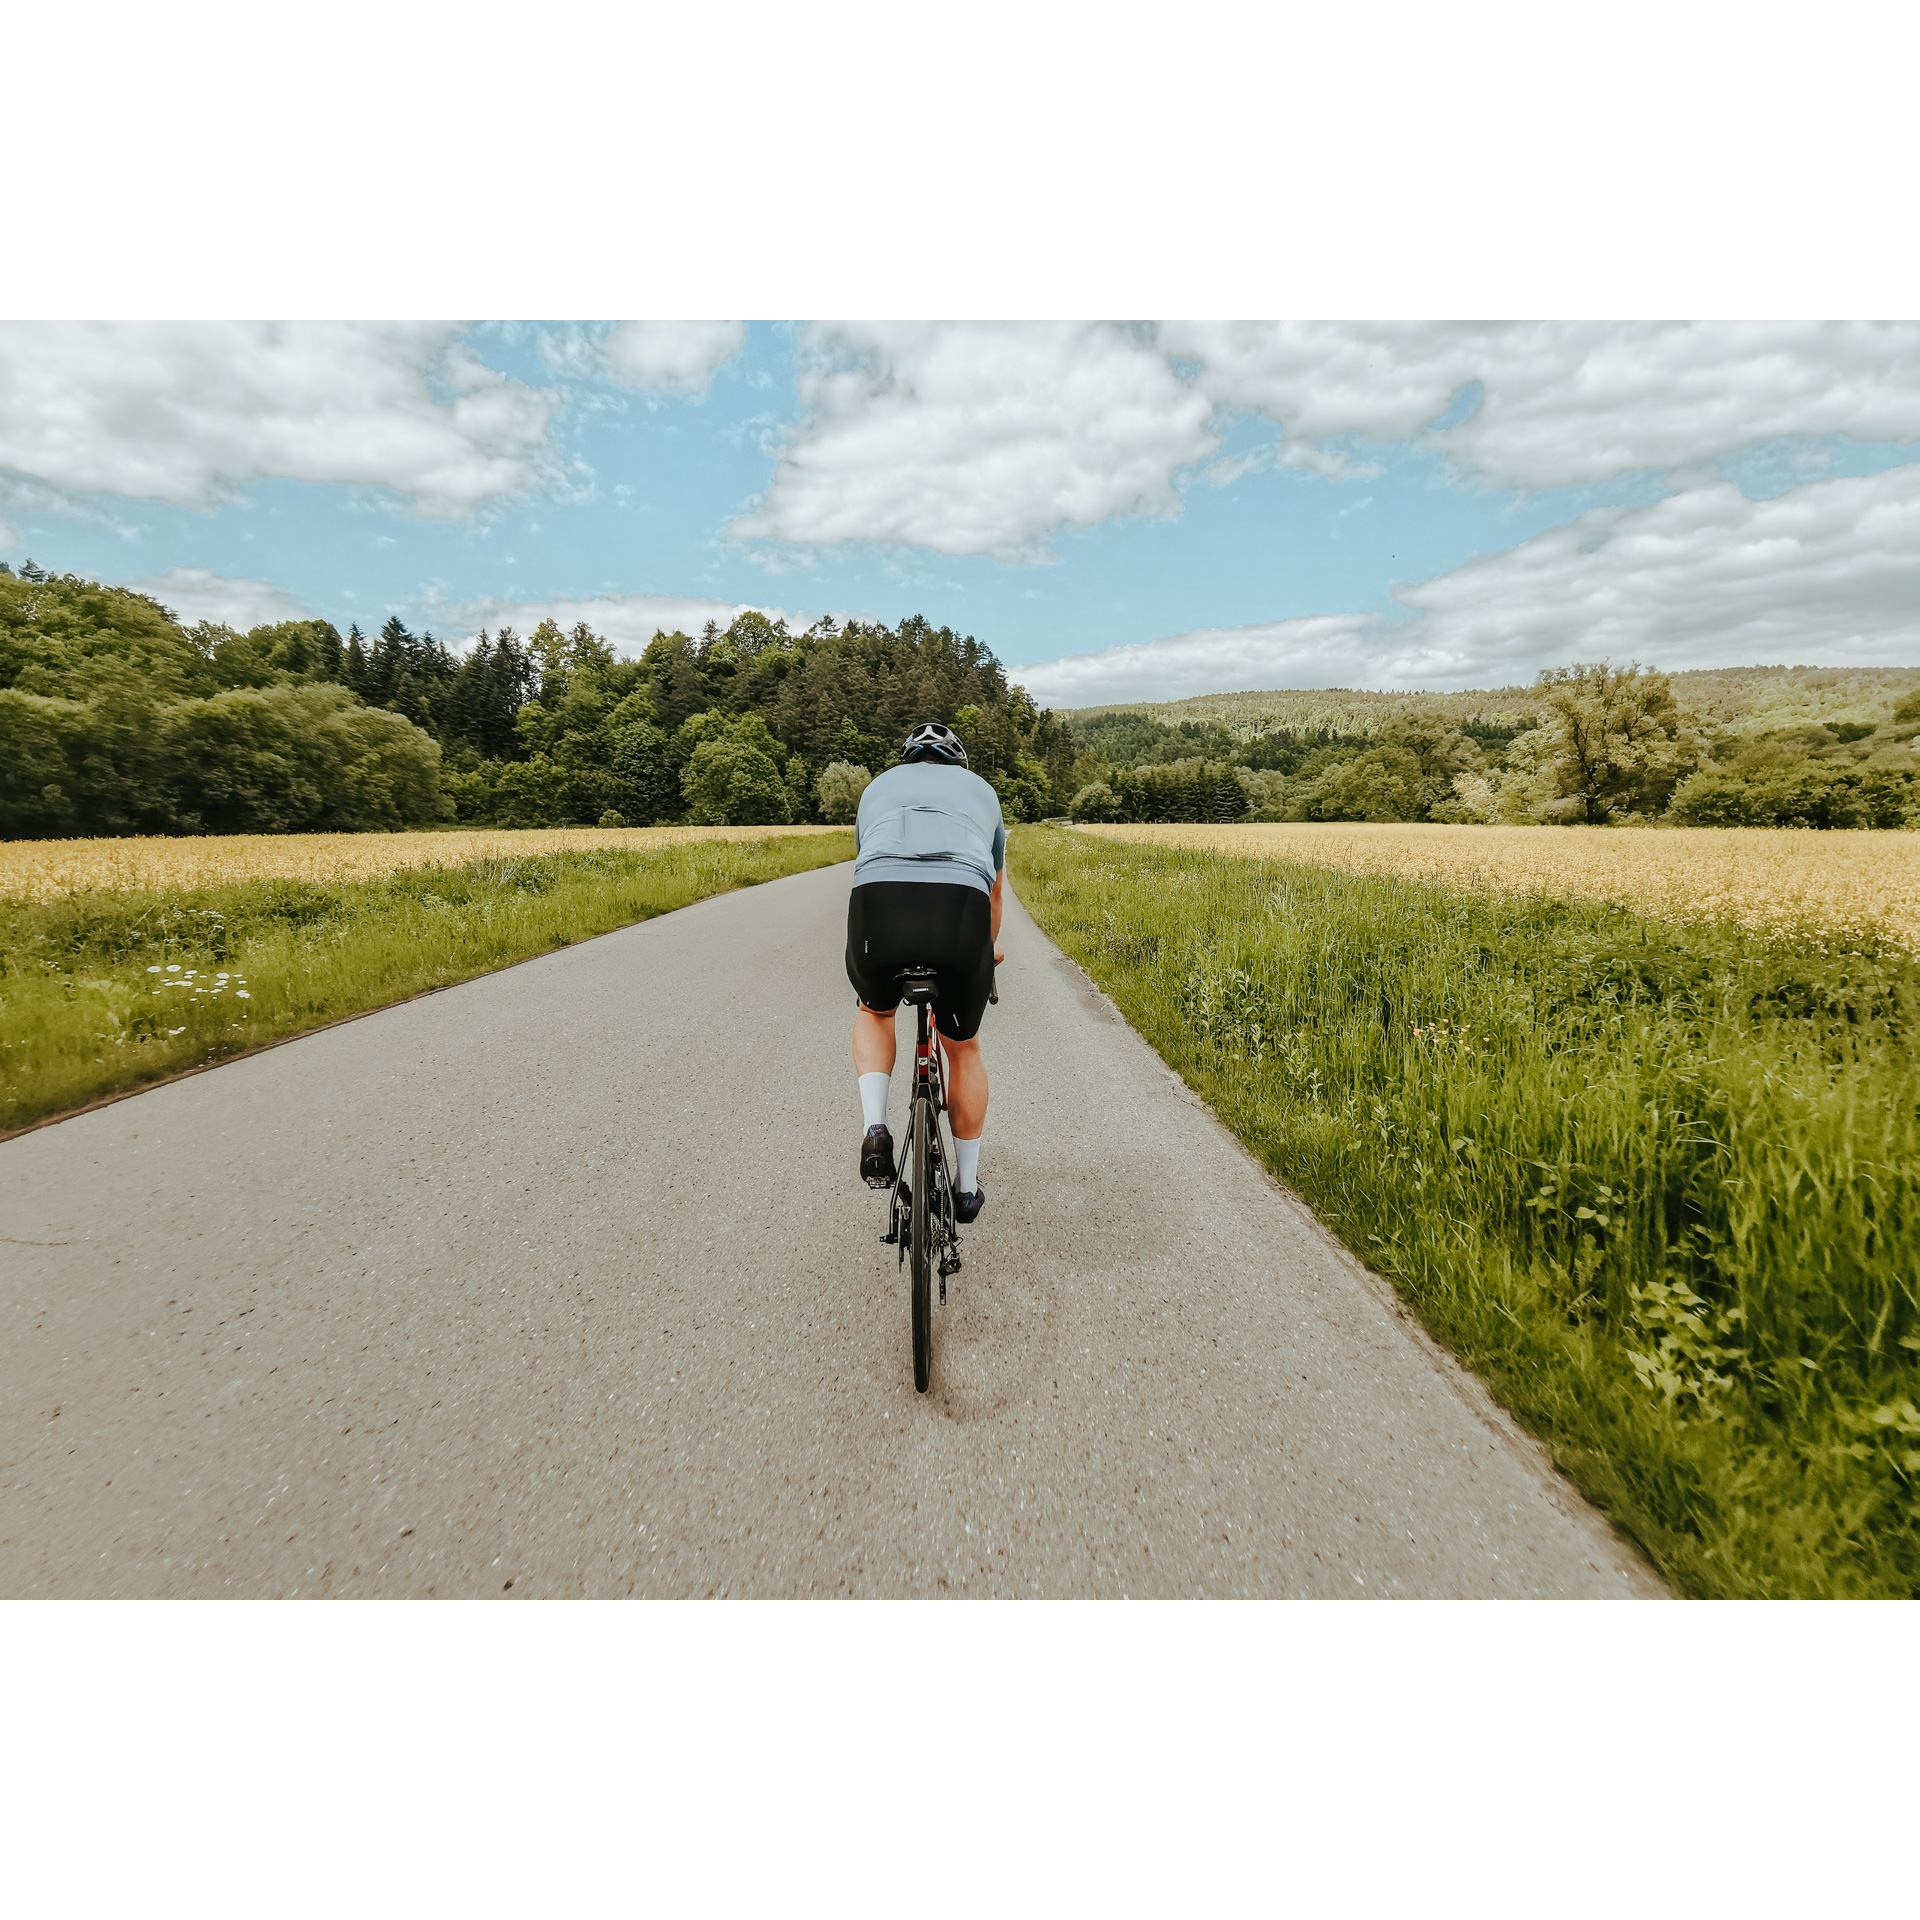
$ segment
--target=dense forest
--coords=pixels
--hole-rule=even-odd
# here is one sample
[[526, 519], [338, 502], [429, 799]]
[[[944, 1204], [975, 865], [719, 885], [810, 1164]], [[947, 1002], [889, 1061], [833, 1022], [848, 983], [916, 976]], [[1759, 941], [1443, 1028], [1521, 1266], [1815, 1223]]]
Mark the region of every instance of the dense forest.
[[[0, 837], [378, 829], [430, 825], [776, 824], [844, 821], [915, 721], [940, 718], [957, 727], [1010, 819], [1245, 820], [1842, 826], [1920, 826], [1920, 675], [1870, 674], [1839, 711], [1785, 676], [1679, 676], [1600, 665], [1548, 670], [1533, 688], [1507, 696], [1249, 695], [1186, 703], [1187, 718], [1130, 707], [1061, 716], [1039, 709], [984, 645], [914, 616], [893, 627], [823, 620], [801, 635], [753, 610], [697, 636], [661, 633], [633, 660], [583, 625], [481, 633], [462, 654], [392, 618], [372, 638], [319, 621], [187, 628], [150, 597], [28, 565], [17, 574], [0, 564]], [[1239, 711], [1253, 701], [1292, 703], [1285, 717]]]
[[891, 764], [908, 727], [930, 717], [954, 724], [1012, 820], [1064, 810], [1074, 752], [1065, 724], [1034, 706], [982, 644], [915, 616], [893, 627], [823, 621], [801, 636], [753, 611], [699, 636], [661, 634], [632, 661], [584, 626], [481, 633], [463, 655], [391, 618], [373, 638], [317, 620], [260, 626], [244, 634], [206, 622], [189, 629], [150, 597], [28, 565], [17, 575], [0, 566], [0, 834], [8, 837], [374, 829], [441, 824], [782, 824], [848, 818], [869, 775]]

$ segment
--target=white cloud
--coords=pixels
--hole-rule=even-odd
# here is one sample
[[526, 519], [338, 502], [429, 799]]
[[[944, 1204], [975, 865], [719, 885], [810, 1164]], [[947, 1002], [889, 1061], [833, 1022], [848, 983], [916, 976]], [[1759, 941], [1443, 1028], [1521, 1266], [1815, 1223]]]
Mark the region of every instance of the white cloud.
[[280, 588], [264, 582], [221, 576], [205, 568], [177, 567], [163, 575], [123, 582], [131, 590], [148, 595], [174, 611], [183, 623], [190, 626], [203, 620], [245, 631], [259, 625], [312, 618], [310, 610]]
[[606, 379], [631, 390], [705, 395], [718, 368], [742, 350], [747, 335], [744, 323], [736, 321], [624, 321], [603, 332], [582, 327], [544, 333], [540, 342], [542, 357], [557, 370]]
[[609, 375], [621, 385], [642, 390], [705, 393], [717, 369], [741, 350], [745, 342], [745, 324], [735, 321], [625, 321], [614, 328], [601, 345]]
[[1278, 468], [1303, 468], [1337, 481], [1376, 477], [1381, 470], [1376, 464], [1352, 461], [1339, 451], [1307, 441], [1281, 440], [1258, 447], [1247, 454], [1214, 460], [1202, 469], [1199, 478], [1215, 486], [1228, 486], [1249, 472]]
[[[670, 595], [608, 594], [592, 598], [512, 601], [484, 597], [436, 610], [428, 624], [462, 642], [485, 628], [493, 633], [508, 625], [524, 638], [546, 618], [567, 629], [581, 621], [612, 642], [619, 653], [637, 655], [659, 631], [681, 631], [697, 637], [710, 619], [724, 629], [751, 604]], [[817, 615], [761, 605], [754, 607], [771, 619], [786, 618], [790, 631], [798, 634], [812, 624]]]
[[1701, 486], [1640, 509], [1605, 509], [1399, 593], [1418, 617], [1392, 626], [1371, 616], [1336, 616], [1192, 633], [1017, 670], [1037, 698], [1062, 706], [1180, 697], [1205, 692], [1328, 686], [1467, 688], [1530, 682], [1542, 666], [1602, 658], [1639, 659], [1671, 669], [1764, 663], [1856, 665], [1909, 663], [1920, 656], [1920, 465], [1864, 477], [1815, 482], [1768, 500], [1749, 500], [1730, 483]]
[[1101, 653], [1061, 659], [1036, 666], [1009, 669], [1009, 678], [1022, 684], [1037, 701], [1056, 708], [1184, 698], [1205, 693], [1363, 683], [1353, 678], [1359, 647], [1372, 623], [1370, 615], [1309, 617], [1228, 629], [1198, 630], [1151, 643], [1111, 648]]
[[819, 545], [856, 541], [921, 545], [950, 556], [988, 555], [1007, 562], [1044, 560], [1046, 539], [1062, 528], [1089, 528], [1118, 515], [1172, 516], [1180, 511], [1174, 469], [1212, 455], [1220, 444], [1208, 427], [1211, 402], [1177, 377], [1163, 356], [1131, 329], [1104, 324], [888, 324], [817, 325], [804, 337], [797, 391], [807, 415], [780, 459], [768, 494], [729, 529], [737, 537]]
[[1749, 500], [1732, 484], [1702, 485], [1643, 508], [1598, 510], [1500, 555], [1477, 561], [1399, 595], [1423, 615], [1418, 625], [1432, 673], [1481, 673], [1510, 665], [1529, 674], [1552, 661], [1637, 655], [1671, 665], [1706, 666], [1766, 661], [1865, 665], [1920, 657], [1920, 465], [1860, 477], [1815, 482], [1767, 500]]
[[547, 431], [560, 396], [513, 381], [487, 367], [450, 325], [415, 323], [13, 323], [0, 326], [0, 464], [67, 492], [155, 498], [199, 510], [211, 507], [251, 480], [278, 478], [383, 486], [402, 494], [424, 517], [450, 519], [559, 476]]
[[[1906, 323], [1163, 323], [1153, 334], [1112, 324], [819, 324], [804, 337], [797, 391], [805, 414], [782, 451], [769, 492], [729, 529], [736, 537], [816, 546], [863, 540], [1026, 562], [1046, 559], [1050, 536], [1124, 515], [1177, 515], [1176, 472], [1217, 452], [1219, 425], [1236, 413], [1260, 413], [1285, 429], [1279, 443], [1204, 466], [1201, 477], [1222, 486], [1265, 466], [1299, 466], [1341, 480], [1376, 472], [1336, 441], [1418, 442], [1444, 451], [1462, 472], [1490, 485], [1526, 489], [1599, 482], [1642, 467], [1697, 479], [1704, 464], [1765, 439], [1836, 433], [1877, 440], [1920, 438], [1920, 326]], [[1458, 398], [1464, 418], [1439, 426]]]
[[1403, 440], [1434, 424], [1463, 389], [1480, 382], [1479, 403], [1465, 419], [1430, 438], [1466, 471], [1492, 485], [1527, 488], [1599, 482], [1636, 468], [1668, 469], [1705, 462], [1767, 437], [1838, 432], [1860, 439], [1901, 440], [1920, 437], [1920, 326], [1908, 323], [1515, 323], [1177, 322], [1160, 326], [1157, 341], [1169, 354], [1201, 363], [1197, 385], [1222, 407], [1255, 410], [1287, 428], [1289, 446], [1350, 434], [1377, 441]]

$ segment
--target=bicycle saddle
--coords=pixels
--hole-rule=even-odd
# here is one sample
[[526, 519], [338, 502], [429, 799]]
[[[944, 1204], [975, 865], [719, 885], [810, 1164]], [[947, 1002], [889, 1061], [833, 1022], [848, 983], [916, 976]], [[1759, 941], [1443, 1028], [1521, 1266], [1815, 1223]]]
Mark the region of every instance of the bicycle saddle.
[[909, 1005], [931, 1005], [937, 998], [936, 974], [931, 968], [906, 968], [897, 976], [903, 999]]

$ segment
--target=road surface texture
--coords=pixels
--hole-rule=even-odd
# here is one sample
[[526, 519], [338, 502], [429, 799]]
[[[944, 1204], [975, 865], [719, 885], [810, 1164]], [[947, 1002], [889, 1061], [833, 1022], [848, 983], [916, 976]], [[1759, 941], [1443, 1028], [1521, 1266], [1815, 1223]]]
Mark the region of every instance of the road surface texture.
[[880, 1239], [886, 1200], [856, 1183], [859, 1113], [848, 1051], [844, 865], [737, 892], [0, 1143], [0, 1593], [9, 1596], [1637, 1596], [1663, 1591], [1645, 1565], [1294, 1199], [1279, 1190], [1012, 901], [1001, 996], [985, 1030], [994, 1091], [981, 1172], [991, 1198], [936, 1324], [932, 1391], [912, 1389], [906, 1280]]

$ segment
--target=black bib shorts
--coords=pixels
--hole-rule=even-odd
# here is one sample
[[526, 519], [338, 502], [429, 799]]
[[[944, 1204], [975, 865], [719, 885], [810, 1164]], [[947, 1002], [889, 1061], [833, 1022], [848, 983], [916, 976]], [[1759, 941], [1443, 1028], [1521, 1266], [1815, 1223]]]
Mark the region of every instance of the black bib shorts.
[[878, 1013], [890, 1013], [901, 1001], [897, 974], [908, 966], [931, 966], [937, 974], [938, 997], [933, 1010], [938, 1030], [952, 1041], [968, 1041], [977, 1036], [994, 982], [990, 897], [977, 887], [946, 882], [876, 881], [854, 886], [849, 897], [847, 974], [861, 1004]]

